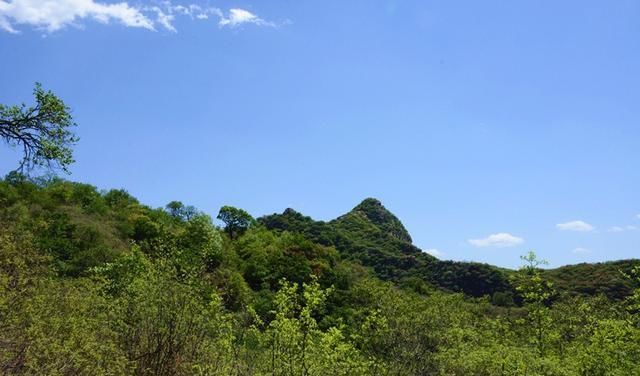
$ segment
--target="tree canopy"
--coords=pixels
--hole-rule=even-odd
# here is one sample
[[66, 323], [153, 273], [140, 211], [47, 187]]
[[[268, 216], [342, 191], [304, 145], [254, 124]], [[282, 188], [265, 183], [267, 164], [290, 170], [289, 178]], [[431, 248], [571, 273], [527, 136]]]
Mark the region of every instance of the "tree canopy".
[[241, 234], [249, 228], [249, 226], [255, 222], [254, 218], [249, 213], [244, 210], [230, 206], [223, 206], [218, 213], [217, 218], [218, 219], [225, 223], [225, 230], [231, 239]]
[[51, 170], [59, 168], [68, 173], [68, 166], [74, 162], [72, 148], [79, 139], [71, 129], [76, 125], [73, 121], [70, 110], [60, 98], [50, 91], [45, 91], [40, 84], [36, 83], [33, 92], [36, 104], [32, 106], [20, 105], [6, 105], [0, 104], [0, 136], [10, 147], [20, 149], [22, 156], [17, 169], [21, 173], [29, 173], [32, 169], [40, 167]]

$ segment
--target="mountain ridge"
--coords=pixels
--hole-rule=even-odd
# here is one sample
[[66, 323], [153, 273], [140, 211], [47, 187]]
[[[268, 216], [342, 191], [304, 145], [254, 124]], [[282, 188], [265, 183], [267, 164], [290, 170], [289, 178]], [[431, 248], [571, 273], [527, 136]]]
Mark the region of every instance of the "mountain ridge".
[[[417, 278], [446, 290], [461, 292], [473, 296], [495, 295], [496, 293], [516, 295], [510, 279], [515, 270], [484, 263], [474, 262], [443, 260], [428, 254], [412, 243], [412, 238], [400, 220], [377, 199], [370, 197], [363, 200], [348, 212], [328, 221], [317, 221], [291, 208], [287, 208], [282, 214], [273, 214], [260, 217], [258, 221], [270, 230], [285, 231], [300, 233], [311, 240], [327, 246], [334, 246], [344, 258], [360, 262], [365, 266], [371, 267], [379, 278], [400, 283], [412, 278]], [[556, 268], [543, 270], [543, 275], [547, 276], [558, 288], [560, 293], [570, 295], [585, 295], [604, 294], [613, 299], [622, 299], [631, 293], [631, 287], [616, 268], [626, 272], [640, 260], [629, 259], [598, 263], [583, 263], [566, 265]]]

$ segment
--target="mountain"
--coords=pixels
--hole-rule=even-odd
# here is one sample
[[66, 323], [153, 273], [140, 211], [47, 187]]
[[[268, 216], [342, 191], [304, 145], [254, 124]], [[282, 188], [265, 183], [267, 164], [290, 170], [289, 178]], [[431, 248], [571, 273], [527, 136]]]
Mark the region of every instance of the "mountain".
[[487, 264], [441, 261], [412, 244], [411, 236], [398, 218], [383, 206], [379, 199], [367, 198], [347, 213], [329, 222], [316, 221], [291, 209], [287, 209], [281, 214], [273, 214], [262, 217], [257, 220], [270, 230], [287, 231], [301, 234], [313, 241], [336, 248], [343, 258], [360, 262], [363, 266], [371, 267], [379, 278], [407, 284], [412, 280], [418, 279], [447, 290], [463, 292], [472, 296], [492, 295], [496, 292], [513, 292], [508, 277], [501, 269]]
[[[375, 198], [367, 198], [347, 213], [327, 222], [314, 220], [290, 208], [286, 209], [282, 214], [274, 214], [261, 217], [257, 220], [270, 230], [298, 233], [317, 243], [335, 247], [343, 258], [359, 262], [363, 265], [373, 269], [377, 277], [399, 283], [407, 283], [416, 278], [446, 290], [464, 293], [471, 296], [507, 296], [507, 300], [516, 295], [509, 278], [514, 271], [482, 263], [439, 260], [412, 244], [412, 238], [400, 220]], [[628, 272], [639, 260], [623, 260], [609, 263], [572, 265], [543, 271], [554, 284], [561, 295], [593, 295], [602, 293], [613, 299], [621, 299], [631, 294], [632, 288], [621, 272]]]
[[349, 218], [354, 216], [361, 217], [362, 219], [371, 223], [379, 230], [386, 235], [407, 243], [413, 243], [410, 235], [404, 226], [397, 217], [385, 208], [380, 201], [374, 198], [367, 198], [345, 215], [336, 219], [336, 222], [345, 221], [349, 221]]

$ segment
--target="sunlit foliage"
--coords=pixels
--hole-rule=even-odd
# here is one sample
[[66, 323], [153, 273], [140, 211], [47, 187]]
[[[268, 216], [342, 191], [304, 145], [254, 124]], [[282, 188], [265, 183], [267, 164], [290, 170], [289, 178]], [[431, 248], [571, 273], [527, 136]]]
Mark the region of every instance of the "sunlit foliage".
[[0, 370], [1, 374], [38, 375], [633, 375], [640, 375], [640, 268], [621, 268], [617, 272], [631, 293], [623, 295], [568, 293], [566, 279], [559, 290], [533, 252], [523, 257], [524, 265], [519, 272], [437, 262], [429, 256], [417, 256], [400, 224], [370, 200], [351, 214], [328, 224], [315, 222], [290, 210], [285, 217], [271, 217], [231, 230], [217, 227], [208, 215], [176, 201], [156, 210], [141, 204], [124, 190], [98, 191], [92, 186], [55, 179], [32, 180], [13, 174], [0, 182]]

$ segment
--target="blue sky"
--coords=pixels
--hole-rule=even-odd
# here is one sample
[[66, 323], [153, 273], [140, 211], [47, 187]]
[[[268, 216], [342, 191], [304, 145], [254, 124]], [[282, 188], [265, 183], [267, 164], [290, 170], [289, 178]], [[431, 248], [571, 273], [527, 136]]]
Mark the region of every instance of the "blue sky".
[[[240, 206], [258, 217], [291, 207], [315, 218], [329, 220], [349, 210], [366, 197], [377, 197], [404, 222], [419, 247], [436, 251], [445, 259], [482, 261], [512, 268], [520, 264], [519, 256], [532, 248], [552, 265], [640, 257], [640, 73], [640, 1], [258, 1], [132, 1], [115, 3], [104, 0], [0, 0], [0, 104], [28, 103], [35, 80], [54, 91], [72, 107], [80, 138], [70, 179], [90, 183], [102, 188], [124, 188], [154, 208], [179, 199], [215, 216], [220, 205]], [[15, 167], [16, 154], [0, 148], [0, 175]]]

